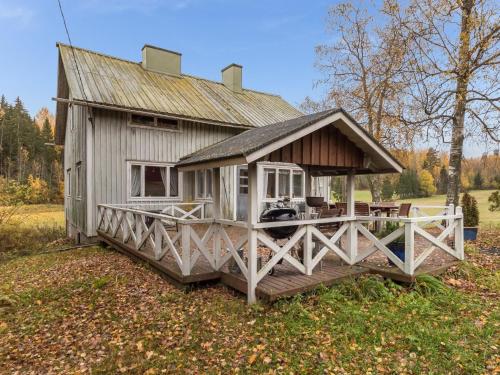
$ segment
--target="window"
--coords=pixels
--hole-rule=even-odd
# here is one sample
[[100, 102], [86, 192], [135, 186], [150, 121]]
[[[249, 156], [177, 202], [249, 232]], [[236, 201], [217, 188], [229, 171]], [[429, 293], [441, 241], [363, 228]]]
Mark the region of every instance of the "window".
[[131, 114], [130, 121], [131, 125], [148, 126], [154, 126], [155, 120], [156, 119], [152, 116], [148, 116], [135, 114]]
[[268, 166], [263, 167], [263, 189], [262, 191], [264, 199], [281, 199], [286, 197], [298, 199], [304, 198], [304, 173], [300, 168], [286, 167], [278, 167], [276, 168]]
[[75, 170], [76, 174], [75, 192], [76, 198], [80, 199], [81, 197], [81, 162], [77, 163]]
[[195, 194], [196, 198], [201, 199], [208, 199], [212, 198], [212, 183], [213, 173], [211, 169], [206, 170], [197, 170], [195, 176], [195, 182], [196, 190]]
[[171, 198], [179, 196], [179, 174], [177, 169], [173, 166], [161, 164], [135, 163], [135, 162], [130, 163], [129, 172], [130, 181], [129, 186], [129, 194], [130, 198], [146, 198], [150, 197], [161, 198]]
[[240, 168], [239, 171], [239, 194], [248, 194], [248, 170], [245, 168]]
[[66, 172], [66, 176], [67, 190], [66, 188], [67, 196], [70, 197], [71, 195], [71, 170], [69, 167]]
[[179, 128], [178, 120], [173, 119], [161, 118], [156, 118], [156, 127], [158, 128], [172, 130], [178, 130]]
[[168, 118], [162, 118], [151, 116], [135, 114], [130, 114], [129, 121], [130, 125], [135, 126], [142, 126], [155, 128], [159, 129], [170, 130], [179, 130], [179, 120]]
[[304, 179], [304, 175], [303, 172], [299, 171], [293, 171], [292, 188], [292, 197], [295, 198], [302, 198], [304, 195], [303, 189], [304, 185], [303, 183]]

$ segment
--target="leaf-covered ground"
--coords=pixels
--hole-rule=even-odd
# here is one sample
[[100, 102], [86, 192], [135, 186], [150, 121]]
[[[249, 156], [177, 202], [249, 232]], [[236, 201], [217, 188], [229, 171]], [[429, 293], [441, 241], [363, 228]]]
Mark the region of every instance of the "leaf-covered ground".
[[96, 247], [65, 252], [22, 257], [0, 264], [0, 372], [25, 374], [34, 373], [214, 373], [255, 372], [278, 373], [418, 373], [453, 374], [496, 373], [500, 372], [499, 341], [500, 279], [498, 253], [490, 250], [498, 245], [498, 232], [490, 232], [479, 245], [467, 247], [468, 260], [439, 280], [425, 277], [410, 289], [371, 276], [301, 297], [268, 305], [247, 306], [243, 297], [219, 285], [186, 292], [179, 290], [150, 270], [113, 251]]

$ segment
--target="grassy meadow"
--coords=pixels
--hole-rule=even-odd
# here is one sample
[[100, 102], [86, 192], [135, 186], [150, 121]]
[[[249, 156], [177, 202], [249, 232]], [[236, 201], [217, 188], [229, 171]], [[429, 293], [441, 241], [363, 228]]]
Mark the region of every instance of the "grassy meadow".
[[[466, 260], [438, 278], [420, 277], [415, 284], [403, 286], [376, 276], [367, 276], [290, 299], [281, 300], [271, 305], [259, 304], [249, 307], [243, 296], [221, 285], [209, 285], [188, 291], [178, 289], [148, 268], [108, 248], [94, 247], [58, 252], [52, 250], [65, 246], [62, 206], [39, 205], [20, 208], [9, 223], [0, 227], [0, 373], [108, 374], [113, 373], [142, 374], [216, 373], [407, 374], [495, 374], [500, 370], [500, 316], [499, 227], [483, 226], [479, 241], [466, 244]], [[441, 197], [433, 197], [420, 204], [437, 204], [442, 202]], [[358, 192], [357, 199], [368, 201], [367, 192]], [[487, 196], [487, 192], [474, 192], [475, 197]], [[483, 220], [486, 215], [484, 205], [480, 203]]]
[[[489, 205], [488, 202], [488, 198], [494, 190], [474, 190], [469, 193], [477, 199], [480, 216], [480, 227], [500, 226], [500, 212], [492, 212], [488, 210]], [[435, 195], [430, 197], [405, 199], [401, 200], [396, 200], [396, 202], [410, 202], [415, 205], [437, 205], [441, 206], [445, 204], [446, 200], [446, 195]], [[372, 201], [371, 194], [368, 190], [355, 191], [355, 199], [361, 201], [370, 202]], [[430, 215], [435, 214], [440, 210], [432, 209], [424, 209]]]

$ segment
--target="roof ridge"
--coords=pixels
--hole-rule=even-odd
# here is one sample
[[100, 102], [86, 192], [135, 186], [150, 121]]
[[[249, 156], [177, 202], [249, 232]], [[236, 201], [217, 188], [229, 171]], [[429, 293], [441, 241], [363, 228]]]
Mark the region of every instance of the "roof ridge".
[[[64, 47], [77, 49], [86, 52], [94, 54], [100, 56], [117, 60], [137, 65], [141, 65], [141, 63], [112, 55], [76, 46], [72, 46], [65, 43], [60, 42], [56, 42], [56, 47], [64, 46]], [[225, 85], [221, 82], [202, 77], [197, 76], [190, 74], [181, 73], [181, 77], [186, 77], [205, 81], [216, 84]], [[252, 92], [259, 94], [271, 96], [276, 97], [282, 99], [281, 95], [247, 88], [243, 88], [242, 90]], [[163, 73], [153, 72], [159, 74]]]

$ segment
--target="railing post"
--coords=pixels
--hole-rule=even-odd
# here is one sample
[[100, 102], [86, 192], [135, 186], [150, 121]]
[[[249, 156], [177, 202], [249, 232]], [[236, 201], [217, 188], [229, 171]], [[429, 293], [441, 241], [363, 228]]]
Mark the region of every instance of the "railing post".
[[312, 236], [311, 227], [310, 225], [306, 225], [306, 232], [304, 241], [303, 246], [304, 261], [304, 265], [306, 273], [306, 275], [312, 275], [313, 270], [312, 267]]
[[[454, 204], [452, 203], [450, 203], [447, 208], [447, 210], [446, 215], [453, 216], [454, 214]], [[451, 218], [446, 221], [446, 227], [452, 226], [454, 219]]]
[[[216, 220], [222, 218], [221, 199], [221, 177], [220, 168], [214, 168], [213, 171], [212, 185], [213, 205], [213, 216]], [[220, 223], [214, 223], [215, 227], [214, 238], [214, 262], [217, 271], [221, 266], [221, 242]], [[203, 203], [202, 210], [202, 220], [204, 217], [205, 209], [204, 211], [205, 203]]]
[[142, 224], [141, 219], [142, 221], [142, 215], [136, 213], [135, 216], [135, 226], [136, 242], [135, 244], [136, 250], [140, 250], [138, 246], [141, 241], [142, 235]]
[[186, 276], [190, 275], [191, 269], [191, 250], [190, 246], [191, 242], [191, 232], [190, 234], [191, 229], [190, 225], [182, 224], [181, 227], [181, 232], [182, 254], [182, 276]]
[[404, 271], [406, 274], [413, 275], [414, 273], [414, 263], [415, 259], [414, 254], [414, 243], [415, 223], [410, 221], [405, 223], [405, 252]]
[[256, 302], [257, 271], [257, 231], [254, 227], [258, 219], [258, 201], [257, 178], [257, 164], [253, 162], [248, 164], [248, 212], [247, 216], [248, 230], [248, 252], [247, 257], [248, 261], [247, 272], [247, 301], [250, 305]]
[[[353, 221], [350, 221], [346, 232], [346, 248], [348, 257], [351, 265], [354, 264], [357, 256], [357, 220]], [[347, 183], [346, 190], [347, 200], [346, 198], [347, 206], [347, 216], [351, 217], [355, 216], [355, 185], [354, 174], [348, 174], [347, 177]]]
[[162, 244], [163, 236], [161, 230], [160, 231], [161, 220], [155, 218], [154, 220], [154, 224], [153, 225], [155, 226], [154, 231], [154, 251], [155, 259], [158, 260], [160, 259], [162, 248]]
[[462, 207], [458, 206], [456, 208], [456, 215], [458, 216], [455, 220], [459, 221], [458, 222], [457, 226], [455, 228], [454, 233], [455, 237], [454, 239], [455, 245], [455, 251], [457, 252], [457, 256], [459, 260], [464, 260], [464, 240], [463, 236], [464, 232], [464, 223], [463, 218]]

